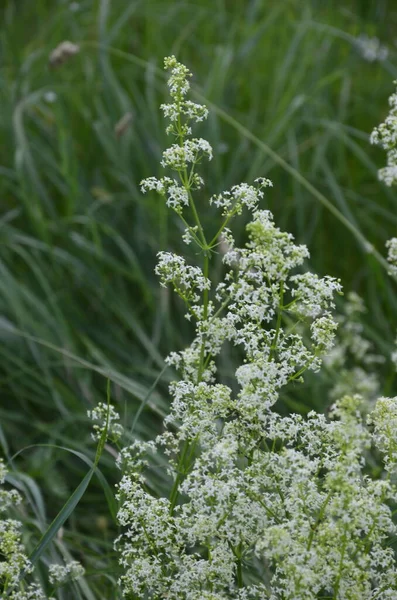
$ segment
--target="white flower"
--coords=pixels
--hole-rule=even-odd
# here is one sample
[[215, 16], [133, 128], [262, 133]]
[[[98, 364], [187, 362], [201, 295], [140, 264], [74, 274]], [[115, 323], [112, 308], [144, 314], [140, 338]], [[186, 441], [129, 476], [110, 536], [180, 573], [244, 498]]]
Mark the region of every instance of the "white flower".
[[191, 303], [198, 302], [200, 298], [199, 292], [210, 289], [210, 283], [209, 279], [205, 277], [199, 267], [189, 266], [183, 258], [175, 254], [168, 252], [158, 252], [158, 263], [155, 270], [156, 274], [160, 276], [161, 285], [165, 286], [170, 283], [174, 286], [174, 288], [187, 302]]
[[73, 581], [85, 575], [85, 569], [78, 561], [72, 561], [64, 565], [56, 564], [51, 564], [49, 567], [49, 580], [52, 585], [62, 585], [69, 581]]
[[358, 36], [355, 42], [356, 46], [363, 58], [369, 62], [382, 61], [386, 60], [388, 56], [388, 48], [382, 45], [377, 37], [370, 37], [364, 33]]
[[397, 93], [393, 93], [389, 98], [390, 110], [388, 115], [383, 123], [382, 123], [372, 131], [370, 138], [371, 143], [380, 146], [387, 151], [387, 166], [378, 171], [378, 178], [388, 186], [394, 185], [397, 181], [397, 151], [396, 147], [397, 141]]
[[108, 406], [106, 403], [101, 402], [92, 410], [87, 411], [87, 415], [94, 423], [93, 428], [94, 432], [91, 437], [98, 442], [106, 428], [107, 430], [107, 437], [116, 442], [121, 436], [123, 432], [123, 428], [119, 422], [120, 418], [118, 413], [111, 404]]
[[390, 274], [395, 275], [397, 275], [397, 238], [395, 237], [393, 238], [392, 238], [386, 242], [386, 247], [388, 251], [387, 259], [389, 263], [389, 270]]
[[329, 352], [334, 344], [335, 332], [338, 325], [330, 315], [326, 315], [317, 319], [312, 323], [311, 328], [311, 333], [313, 341], [326, 353]]
[[342, 288], [339, 280], [329, 276], [321, 278], [312, 273], [304, 273], [306, 274], [292, 276], [290, 280], [294, 283], [294, 287], [290, 293], [296, 298], [296, 302], [291, 309], [299, 315], [316, 318], [324, 311], [334, 307], [333, 297], [335, 293], [341, 294]]
[[382, 397], [376, 403], [374, 411], [368, 416], [368, 422], [374, 425], [373, 439], [376, 446], [384, 455], [385, 467], [388, 471], [397, 472], [397, 398], [388, 398]]
[[172, 169], [178, 171], [182, 171], [187, 168], [189, 164], [198, 164], [205, 154], [210, 161], [212, 158], [212, 149], [210, 145], [206, 140], [200, 138], [198, 139], [186, 140], [182, 146], [175, 144], [171, 146], [163, 152], [163, 159], [160, 164], [164, 167], [168, 166]]
[[50, 90], [44, 93], [43, 97], [46, 102], [50, 104], [54, 103], [57, 99], [58, 97], [56, 93], [54, 91]]
[[244, 206], [251, 210], [256, 209], [258, 204], [264, 195], [262, 189], [264, 187], [273, 186], [269, 179], [260, 178], [254, 181], [258, 184], [258, 188], [249, 185], [245, 183], [233, 186], [231, 190], [211, 197], [210, 200], [210, 204], [213, 204], [219, 208], [222, 208], [222, 214], [229, 217], [241, 213]]

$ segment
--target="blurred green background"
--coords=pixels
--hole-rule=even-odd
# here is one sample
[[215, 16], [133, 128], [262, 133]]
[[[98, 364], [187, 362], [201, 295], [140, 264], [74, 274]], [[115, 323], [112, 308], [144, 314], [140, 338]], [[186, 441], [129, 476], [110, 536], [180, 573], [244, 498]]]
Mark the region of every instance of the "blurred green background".
[[[299, 0], [205, 0], [189, 1], [117, 0], [4, 0], [0, 9], [0, 337], [0, 447], [7, 458], [23, 450], [10, 464], [22, 474], [14, 480], [30, 500], [33, 542], [70, 495], [88, 468], [80, 459], [55, 445], [78, 450], [92, 458], [95, 452], [85, 411], [106, 398], [106, 377], [112, 381], [112, 399], [129, 429], [143, 401], [145, 406], [135, 423], [134, 435], [151, 438], [167, 408], [167, 383], [173, 374], [162, 373], [167, 352], [186, 346], [192, 331], [182, 317], [179, 304], [159, 285], [153, 271], [159, 249], [182, 249], [180, 225], [155, 195], [141, 195], [138, 184], [143, 177], [160, 174], [160, 155], [167, 142], [159, 106], [168, 97], [161, 65], [165, 55], [174, 54], [193, 71], [196, 100], [205, 98], [212, 112], [198, 134], [214, 146], [215, 159], [205, 168], [206, 190], [199, 203], [210, 228], [214, 218], [206, 202], [208, 195], [262, 175], [272, 178], [274, 185], [263, 205], [274, 213], [277, 224], [310, 247], [312, 270], [341, 278], [346, 291], [355, 290], [364, 298], [368, 309], [365, 327], [377, 350], [386, 355], [391, 351], [397, 324], [396, 287], [367, 245], [385, 254], [384, 242], [397, 233], [397, 195], [377, 181], [377, 169], [385, 164], [384, 152], [369, 145], [369, 133], [387, 115], [387, 100], [397, 76], [397, 7], [392, 0], [349, 0], [330, 2]], [[111, 555], [114, 532], [101, 486], [94, 480], [58, 542], [60, 548], [89, 564], [89, 587], [79, 586], [71, 597], [108, 598], [118, 571], [102, 573]], [[285, 400], [285, 409], [325, 408], [328, 378], [319, 376]], [[49, 64], [50, 53], [65, 39], [79, 45], [81, 51], [57, 67]], [[113, 486], [118, 476], [110, 448], [102, 460], [105, 476]], [[226, 356], [221, 368], [225, 379], [232, 373], [233, 357]], [[387, 364], [383, 372], [388, 391], [393, 388]], [[244, 236], [241, 222], [237, 237]]]

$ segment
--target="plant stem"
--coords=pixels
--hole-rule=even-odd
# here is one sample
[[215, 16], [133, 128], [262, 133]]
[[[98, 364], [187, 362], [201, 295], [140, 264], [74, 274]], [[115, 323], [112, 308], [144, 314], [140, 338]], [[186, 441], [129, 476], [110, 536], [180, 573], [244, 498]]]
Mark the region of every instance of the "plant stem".
[[269, 356], [269, 361], [270, 361], [275, 350], [277, 346], [277, 343], [281, 326], [282, 314], [283, 299], [284, 293], [284, 281], [281, 281], [280, 286], [280, 290], [279, 303], [277, 319], [276, 326], [276, 330], [271, 346]]
[[182, 469], [184, 465], [184, 461], [189, 447], [189, 442], [185, 441], [179, 461], [178, 466], [178, 471], [171, 491], [170, 498], [170, 507], [169, 511], [172, 516], [179, 494], [179, 486], [182, 480], [183, 474]]

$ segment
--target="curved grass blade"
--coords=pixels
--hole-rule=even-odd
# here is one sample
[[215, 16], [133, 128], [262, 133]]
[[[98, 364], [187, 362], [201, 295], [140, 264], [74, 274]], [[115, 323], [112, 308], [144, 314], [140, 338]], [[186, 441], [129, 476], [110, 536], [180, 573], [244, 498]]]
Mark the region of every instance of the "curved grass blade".
[[110, 401], [110, 381], [108, 378], [107, 383], [107, 412], [105, 425], [99, 440], [96, 452], [94, 463], [79, 485], [70, 497], [49, 527], [30, 556], [30, 561], [34, 564], [38, 560], [64, 523], [71, 514], [84, 494], [95, 472], [105, 445], [107, 437], [109, 425]]
[[92, 469], [94, 469], [97, 477], [102, 486], [108, 506], [113, 521], [116, 522], [116, 515], [117, 511], [115, 498], [111, 487], [106, 478], [97, 466], [95, 468], [95, 463], [82, 453], [71, 448], [54, 444], [33, 444], [23, 448], [13, 455], [8, 462], [12, 462], [16, 457], [25, 451], [33, 448], [44, 447], [62, 450], [70, 453], [76, 456], [80, 459]]

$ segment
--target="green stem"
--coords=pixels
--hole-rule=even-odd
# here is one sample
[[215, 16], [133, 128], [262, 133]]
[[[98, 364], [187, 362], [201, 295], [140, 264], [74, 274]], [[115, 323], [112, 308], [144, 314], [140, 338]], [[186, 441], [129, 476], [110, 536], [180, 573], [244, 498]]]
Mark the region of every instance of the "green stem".
[[309, 551], [311, 547], [314, 537], [315, 532], [317, 529], [322, 519], [327, 505], [331, 497], [331, 492], [329, 492], [319, 512], [316, 520], [313, 526], [312, 526], [308, 542], [307, 549]]
[[172, 516], [179, 496], [179, 487], [184, 477], [187, 473], [193, 457], [195, 451], [197, 440], [193, 439], [192, 443], [190, 445], [188, 440], [185, 441], [179, 461], [178, 466], [178, 471], [170, 496], [170, 507], [169, 511]]
[[280, 286], [280, 290], [279, 303], [277, 319], [276, 326], [276, 330], [271, 346], [268, 360], [270, 361], [275, 350], [277, 346], [278, 339], [281, 327], [282, 314], [282, 310], [284, 291], [284, 281], [281, 281]]
[[243, 586], [242, 568], [242, 564], [241, 557], [237, 559], [237, 584], [238, 588], [242, 588]]
[[315, 353], [300, 370], [290, 377], [289, 376], [288, 382], [290, 382], [300, 377], [310, 366], [318, 356], [319, 354], [320, 353], [316, 352]]
[[233, 214], [229, 214], [217, 232], [210, 242], [209, 245], [210, 248], [212, 248], [219, 236], [227, 225]]
[[336, 600], [338, 599], [339, 589], [340, 585], [340, 581], [342, 576], [343, 565], [345, 552], [346, 548], [347, 538], [346, 529], [342, 539], [342, 546], [339, 564], [339, 570], [335, 583], [333, 599]]
[[178, 466], [178, 471], [171, 491], [170, 498], [170, 507], [169, 511], [172, 516], [179, 494], [179, 486], [182, 480], [184, 474], [182, 470], [184, 463], [185, 458], [189, 447], [189, 442], [185, 441], [179, 461]]
[[243, 588], [242, 563], [242, 544], [241, 541], [237, 547], [230, 545], [230, 547], [233, 553], [237, 560], [236, 561], [236, 575], [237, 587], [239, 588]]
[[[200, 359], [197, 377], [197, 383], [200, 383], [204, 369], [205, 361], [205, 339], [203, 339], [201, 344], [200, 353]], [[209, 289], [205, 289], [203, 292], [203, 321], [207, 321], [208, 316]], [[204, 260], [203, 273], [205, 278], [208, 278], [209, 266], [209, 256], [206, 252], [204, 256]]]
[[199, 247], [202, 248], [202, 244], [199, 239], [194, 230], [187, 222], [186, 220], [181, 213], [180, 213], [176, 211], [178, 215], [184, 224], [185, 226], [189, 231], [192, 237]]

